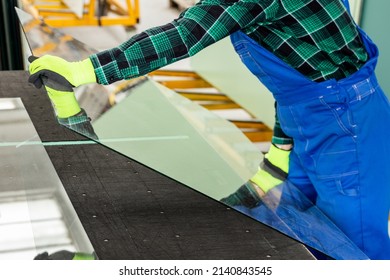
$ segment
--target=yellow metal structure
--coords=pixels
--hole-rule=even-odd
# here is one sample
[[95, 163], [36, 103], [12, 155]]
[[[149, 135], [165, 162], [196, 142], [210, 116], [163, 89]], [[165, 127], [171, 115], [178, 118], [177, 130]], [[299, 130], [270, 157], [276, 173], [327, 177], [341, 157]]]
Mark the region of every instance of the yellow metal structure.
[[[161, 84], [175, 91], [185, 97], [209, 110], [237, 109], [246, 111], [250, 115], [252, 115], [226, 95], [220, 92], [211, 84], [196, 73], [192, 71], [157, 70], [148, 75]], [[270, 142], [274, 131], [261, 121], [254, 119], [248, 120], [228, 120], [237, 126], [252, 142]]]
[[[85, 1], [83, 12], [81, 17], [77, 16], [63, 1], [57, 0], [22, 0], [23, 8], [39, 20], [43, 18], [46, 24], [52, 27], [85, 26], [91, 26], [121, 25], [130, 27], [136, 25], [139, 21], [140, 14], [139, 9], [139, 0], [124, 0], [120, 2], [117, 0], [93, 0]], [[102, 3], [104, 2], [105, 10], [99, 12], [99, 2]], [[125, 1], [125, 5], [121, 4]], [[101, 13], [104, 15], [99, 15]]]

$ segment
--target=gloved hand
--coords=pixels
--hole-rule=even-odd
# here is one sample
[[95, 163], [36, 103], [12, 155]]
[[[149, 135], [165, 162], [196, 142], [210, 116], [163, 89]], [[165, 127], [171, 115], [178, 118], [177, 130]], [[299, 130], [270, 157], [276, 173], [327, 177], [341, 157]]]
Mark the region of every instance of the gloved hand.
[[247, 183], [243, 185], [235, 192], [220, 200], [224, 203], [230, 206], [244, 206], [251, 209], [261, 203], [261, 197], [265, 195], [268, 191], [282, 183], [287, 178], [289, 166], [289, 157], [290, 151], [280, 149], [273, 145], [271, 145], [270, 149], [263, 159], [257, 172]]
[[41, 88], [43, 84], [47, 87], [57, 91], [72, 91], [74, 87], [89, 83], [96, 82], [96, 78], [93, 65], [90, 59], [88, 58], [82, 61], [74, 62], [69, 62], [59, 57], [50, 55], [45, 55], [39, 58], [33, 56], [29, 57], [30, 67], [29, 65], [30, 76], [28, 80], [31, 83], [37, 88]]
[[287, 178], [289, 166], [289, 157], [290, 151], [280, 149], [273, 145], [272, 144], [268, 152], [265, 156], [257, 172], [250, 180], [253, 183], [258, 187], [265, 193], [266, 193], [271, 189], [281, 183]]
[[58, 91], [46, 86], [47, 87], [45, 87], [49, 97], [51, 100], [55, 108], [56, 114], [58, 118], [68, 118], [77, 114], [81, 112], [81, 108], [80, 107], [73, 91]]
[[79, 62], [69, 62], [59, 57], [48, 55], [39, 58], [32, 56], [28, 58], [31, 63], [29, 68], [30, 72], [29, 82], [34, 84], [35, 87], [40, 88], [45, 85], [46, 90], [55, 107], [56, 113], [59, 118], [66, 118], [78, 114], [81, 110], [73, 92], [73, 88], [82, 84], [96, 81], [96, 79], [91, 61], [89, 59]]

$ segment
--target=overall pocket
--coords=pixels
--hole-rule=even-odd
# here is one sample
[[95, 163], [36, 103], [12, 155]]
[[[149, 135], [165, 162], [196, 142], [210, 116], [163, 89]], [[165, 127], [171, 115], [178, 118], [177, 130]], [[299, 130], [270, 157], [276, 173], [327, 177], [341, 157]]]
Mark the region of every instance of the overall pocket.
[[339, 193], [350, 196], [355, 196], [359, 194], [359, 170], [357, 146], [358, 139], [357, 134], [358, 127], [354, 122], [353, 114], [347, 99], [339, 94], [335, 94], [318, 98], [321, 104], [327, 113], [326, 115], [329, 119], [325, 127], [322, 128], [324, 133], [324, 140], [312, 157], [315, 164], [315, 170], [317, 179], [330, 188], [336, 188]]

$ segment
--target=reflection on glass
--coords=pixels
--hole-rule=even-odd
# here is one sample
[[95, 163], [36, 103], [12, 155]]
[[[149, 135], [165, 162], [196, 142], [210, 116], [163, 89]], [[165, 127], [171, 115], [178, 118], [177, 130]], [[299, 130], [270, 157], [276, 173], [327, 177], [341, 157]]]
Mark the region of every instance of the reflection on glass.
[[239, 211], [248, 215], [274, 228], [335, 259], [368, 259], [368, 257], [337, 228], [299, 189], [287, 180], [265, 193], [253, 184], [249, 182], [240, 187], [237, 191], [221, 200], [223, 202]]
[[32, 259], [44, 252], [53, 253], [58, 251], [81, 252], [93, 255], [93, 249], [66, 194], [54, 168], [20, 99], [14, 98], [12, 99], [0, 99], [0, 117], [1, 121], [0, 136], [0, 155], [1, 159], [0, 168], [0, 259]]
[[[293, 186], [287, 182], [264, 195], [260, 194], [247, 180], [254, 175], [262, 158], [259, 151], [235, 126], [187, 99], [151, 80], [147, 76], [107, 87], [95, 85], [88, 87], [78, 88], [76, 94], [81, 105], [86, 110], [80, 116], [80, 122], [70, 124], [63, 120], [59, 120], [69, 128], [87, 136], [104, 145], [192, 188], [286, 234], [299, 241], [335, 259], [367, 259], [365, 255], [302, 194]], [[41, 23], [37, 23], [30, 29], [25, 27], [27, 39], [35, 55], [41, 55], [45, 45], [46, 53], [55, 54], [71, 61], [84, 58], [93, 51], [83, 44]]]

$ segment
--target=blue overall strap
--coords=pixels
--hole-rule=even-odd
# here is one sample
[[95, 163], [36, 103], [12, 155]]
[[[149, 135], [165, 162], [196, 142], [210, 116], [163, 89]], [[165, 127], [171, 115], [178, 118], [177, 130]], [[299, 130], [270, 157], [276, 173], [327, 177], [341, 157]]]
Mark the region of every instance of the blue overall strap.
[[342, 1], [346, 8], [349, 13], [351, 13], [350, 8], [349, 1], [347, 0], [342, 0]]

